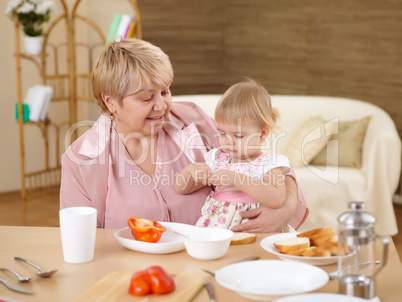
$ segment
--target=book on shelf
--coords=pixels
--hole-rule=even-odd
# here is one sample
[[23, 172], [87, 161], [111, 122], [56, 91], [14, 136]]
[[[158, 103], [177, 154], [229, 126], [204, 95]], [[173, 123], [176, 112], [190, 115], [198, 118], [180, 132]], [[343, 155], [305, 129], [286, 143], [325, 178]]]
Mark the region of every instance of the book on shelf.
[[135, 32], [136, 25], [135, 22], [135, 18], [129, 15], [125, 14], [122, 15], [118, 14], [114, 14], [112, 22], [109, 31], [106, 43], [107, 43], [115, 39], [116, 40], [120, 39], [131, 38], [134, 36]]
[[51, 99], [53, 95], [53, 88], [49, 86], [44, 86], [43, 84], [42, 89], [43, 89], [47, 91], [46, 97], [43, 103], [42, 110], [41, 108], [40, 120], [45, 122], [47, 114]]
[[130, 23], [127, 28], [126, 33], [124, 38], [130, 38], [134, 37], [136, 25], [134, 22], [130, 22]]
[[121, 15], [119, 14], [114, 14], [113, 18], [109, 31], [106, 43], [111, 42], [109, 41], [113, 40], [116, 35], [116, 33], [118, 29], [121, 18]]
[[[41, 85], [36, 85], [29, 88], [25, 97], [23, 106], [26, 105], [28, 106], [29, 116], [29, 121], [37, 122], [46, 120], [47, 111], [53, 94], [53, 88], [49, 86]], [[25, 120], [25, 113], [23, 113], [23, 117]]]
[[[23, 121], [24, 123], [29, 121], [29, 106], [26, 104], [22, 104], [22, 113]], [[18, 122], [19, 118], [18, 103], [15, 104], [16, 115], [16, 119]]]
[[127, 28], [132, 21], [132, 16], [125, 14], [124, 13], [121, 17], [119, 25], [115, 35], [115, 39], [124, 39], [124, 38]]

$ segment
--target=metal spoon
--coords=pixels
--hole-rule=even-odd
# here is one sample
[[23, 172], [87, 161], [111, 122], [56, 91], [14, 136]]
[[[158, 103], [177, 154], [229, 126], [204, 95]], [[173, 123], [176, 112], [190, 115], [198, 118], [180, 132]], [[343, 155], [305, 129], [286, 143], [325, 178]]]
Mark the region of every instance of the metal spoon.
[[15, 260], [19, 260], [24, 262], [36, 268], [39, 272], [38, 271], [37, 275], [43, 278], [45, 278], [49, 277], [58, 271], [56, 270], [45, 271], [35, 264], [28, 260], [24, 259], [20, 257], [14, 257]]
[[[352, 265], [349, 266], [343, 269], [342, 271], [350, 269], [359, 266], [363, 266], [368, 265], [372, 262], [370, 261], [366, 261], [358, 264]], [[339, 276], [340, 271], [338, 270], [336, 271], [332, 271], [334, 272], [329, 273], [329, 278], [332, 280], [337, 279]], [[378, 259], [377, 261], [376, 259], [375, 264], [377, 264], [381, 263]]]
[[0, 271], [7, 271], [13, 274], [18, 277], [18, 281], [21, 282], [27, 282], [31, 279], [28, 277], [24, 277], [19, 274], [15, 271], [5, 268], [0, 268]]

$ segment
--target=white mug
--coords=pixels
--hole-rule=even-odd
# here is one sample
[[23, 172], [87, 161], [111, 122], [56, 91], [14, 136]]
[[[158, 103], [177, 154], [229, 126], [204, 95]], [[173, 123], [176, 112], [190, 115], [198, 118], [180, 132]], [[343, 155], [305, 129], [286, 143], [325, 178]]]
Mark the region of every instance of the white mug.
[[85, 263], [93, 260], [95, 245], [97, 218], [97, 209], [90, 207], [71, 207], [69, 208], [65, 208], [59, 211], [60, 228], [63, 254], [65, 262], [70, 263]]

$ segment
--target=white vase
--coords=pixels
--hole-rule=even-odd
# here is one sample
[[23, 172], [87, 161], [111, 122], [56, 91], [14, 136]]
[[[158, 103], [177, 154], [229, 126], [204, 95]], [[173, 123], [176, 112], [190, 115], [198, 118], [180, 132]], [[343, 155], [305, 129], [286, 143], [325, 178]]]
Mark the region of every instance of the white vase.
[[42, 48], [44, 37], [42, 36], [32, 37], [26, 36], [24, 37], [25, 53], [31, 55], [36, 55], [41, 53], [42, 52]]

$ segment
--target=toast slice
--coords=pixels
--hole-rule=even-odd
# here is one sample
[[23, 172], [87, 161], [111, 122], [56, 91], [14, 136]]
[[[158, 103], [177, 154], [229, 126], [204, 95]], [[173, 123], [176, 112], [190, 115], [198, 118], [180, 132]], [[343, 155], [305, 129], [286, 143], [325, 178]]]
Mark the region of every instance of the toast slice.
[[322, 233], [310, 236], [311, 237], [308, 237], [310, 240], [311, 245], [318, 246], [323, 245], [327, 242], [332, 241], [330, 240], [335, 240], [335, 232], [331, 231], [323, 233]]
[[320, 251], [316, 250], [315, 253], [314, 257], [331, 257], [331, 253], [330, 251], [322, 250]]
[[316, 255], [316, 253], [317, 247], [313, 246], [310, 246], [303, 254], [304, 257], [312, 257]]
[[243, 232], [235, 232], [230, 244], [232, 245], [236, 245], [249, 244], [254, 243], [256, 240], [256, 235], [251, 233]]
[[301, 249], [295, 250], [291, 250], [284, 253], [282, 254], [297, 256], [303, 256], [303, 253], [309, 248], [303, 248]]
[[329, 237], [325, 237], [314, 240], [315, 241], [309, 240], [311, 241], [311, 245], [318, 246], [316, 247], [320, 246], [325, 245], [329, 243], [337, 243], [335, 236], [327, 236]]
[[309, 238], [305, 237], [298, 237], [294, 238], [290, 238], [277, 241], [272, 244], [282, 253], [287, 253], [291, 251], [294, 251], [307, 248], [310, 247], [310, 242]]
[[348, 246], [344, 244], [339, 244], [339, 242], [334, 240], [332, 241], [326, 242], [326, 243], [322, 245], [317, 247], [317, 251], [329, 251], [331, 254], [331, 256], [339, 256], [346, 255], [350, 253]]
[[323, 233], [327, 232], [332, 231], [332, 227], [320, 227], [322, 228], [318, 228], [306, 231], [301, 233], [296, 236], [298, 237], [308, 237], [322, 233]]

